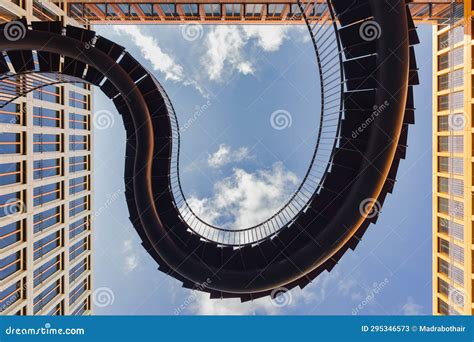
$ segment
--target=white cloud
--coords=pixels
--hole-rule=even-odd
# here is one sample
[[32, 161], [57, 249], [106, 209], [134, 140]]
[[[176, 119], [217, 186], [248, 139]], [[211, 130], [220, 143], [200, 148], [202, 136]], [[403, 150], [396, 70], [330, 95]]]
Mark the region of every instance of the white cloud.
[[[256, 55], [259, 51], [270, 52], [277, 52], [285, 41], [291, 39], [300, 42], [308, 42], [309, 36], [306, 27], [300, 25], [290, 26], [268, 25], [270, 26], [254, 25], [219, 25], [207, 29], [204, 41], [205, 53], [198, 58], [208, 79], [212, 81], [220, 81], [236, 72], [245, 75], [254, 74], [256, 70]], [[172, 55], [164, 51], [155, 37], [146, 34], [137, 25], [116, 25], [113, 30], [122, 35], [128, 35], [140, 50], [144, 58], [150, 62], [154, 70], [163, 73], [166, 79], [195, 87], [205, 97], [209, 96], [207, 90], [203, 88], [202, 84], [195, 79], [188, 77], [183, 66], [178, 63]], [[201, 75], [196, 78], [201, 79]]]
[[302, 32], [300, 27], [283, 26], [273, 25], [269, 26], [257, 25], [250, 25], [234, 26], [222, 25], [210, 29], [205, 41], [206, 53], [201, 59], [201, 63], [207, 72], [209, 80], [220, 81], [224, 76], [229, 75], [236, 71], [244, 75], [255, 74], [255, 56], [250, 56], [251, 47], [256, 47], [266, 52], [275, 52], [279, 50], [285, 40], [290, 39], [290, 33], [294, 33], [306, 38], [302, 41], [307, 41], [306, 36], [309, 36], [308, 32]]
[[124, 263], [125, 272], [130, 272], [137, 268], [139, 263], [139, 258], [137, 254], [133, 254], [128, 256], [125, 258], [125, 265]]
[[269, 52], [273, 52], [278, 51], [281, 46], [285, 40], [289, 38], [288, 32], [291, 28], [289, 26], [279, 25], [266, 26], [262, 25], [245, 25], [242, 27], [247, 39], [254, 38], [257, 40], [257, 46], [261, 47], [265, 51]]
[[250, 158], [249, 151], [247, 147], [241, 147], [234, 150], [229, 146], [225, 144], [221, 144], [216, 152], [212, 154], [208, 157], [208, 165], [213, 168], [217, 168], [221, 167], [230, 163], [234, 163], [242, 161]]
[[292, 172], [285, 169], [282, 163], [278, 162], [273, 165], [271, 169], [264, 170], [260, 170], [250, 173], [244, 170], [235, 168], [232, 175], [218, 182], [214, 186], [214, 195], [209, 198], [204, 198], [200, 199], [194, 196], [189, 198], [188, 203], [195, 213], [209, 223], [236, 229], [241, 228], [248, 227], [259, 223], [270, 217], [283, 206], [295, 189], [298, 182], [297, 176]]
[[194, 80], [187, 78], [185, 75], [183, 66], [178, 63], [171, 55], [164, 52], [158, 44], [158, 42], [154, 37], [147, 35], [140, 30], [140, 28], [134, 25], [117, 25], [113, 29], [120, 34], [125, 34], [131, 37], [136, 46], [139, 48], [144, 58], [150, 62], [154, 70], [163, 73], [165, 76], [166, 80], [170, 80], [181, 83], [185, 85], [193, 85], [203, 96], [208, 96], [205, 90]]
[[354, 297], [352, 291], [357, 285], [357, 282], [353, 279], [343, 279], [339, 281], [338, 286], [338, 290], [339, 290], [341, 294], [348, 296], [350, 293], [351, 297]]
[[134, 250], [136, 251], [136, 247], [133, 240], [132, 239], [128, 239], [123, 242], [123, 244], [122, 253], [126, 255], [124, 258], [124, 262], [123, 266], [125, 273], [129, 273], [138, 267], [139, 263], [139, 256]]
[[248, 74], [253, 72], [252, 64], [244, 58], [242, 50], [246, 44], [242, 35], [239, 27], [223, 25], [211, 29], [209, 33], [207, 34], [205, 44], [207, 51], [201, 61], [202, 65], [206, 68], [207, 73], [210, 80], [220, 80], [225, 66], [230, 72], [236, 69], [241, 73]]
[[405, 315], [421, 315], [423, 307], [420, 305], [414, 302], [414, 300], [412, 297], [408, 297], [407, 300], [407, 301], [402, 307], [402, 314]]

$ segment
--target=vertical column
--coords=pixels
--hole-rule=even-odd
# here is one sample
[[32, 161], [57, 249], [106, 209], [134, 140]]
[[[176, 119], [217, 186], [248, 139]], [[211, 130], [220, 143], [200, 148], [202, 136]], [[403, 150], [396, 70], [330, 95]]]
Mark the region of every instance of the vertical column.
[[433, 157], [432, 160], [432, 170], [433, 174], [432, 183], [432, 247], [433, 254], [432, 263], [432, 306], [434, 315], [438, 314], [438, 310], [437, 295], [438, 291], [437, 260], [437, 222], [438, 218], [437, 183], [438, 160], [437, 133], [438, 129], [437, 110], [437, 93], [438, 89], [437, 82], [437, 70], [438, 72], [437, 59], [438, 46], [437, 42], [438, 38], [437, 31], [437, 27], [433, 26], [432, 42], [433, 56], [433, 69], [432, 86], [433, 90], [432, 103], [432, 118], [433, 116], [432, 125], [433, 129], [432, 144]]
[[89, 287], [90, 291], [88, 303], [89, 305], [90, 314], [92, 314], [92, 293], [94, 281], [93, 280], [92, 271], [94, 263], [94, 255], [92, 252], [94, 248], [93, 243], [94, 220], [93, 219], [94, 197], [94, 172], [93, 174], [94, 166], [94, 152], [93, 148], [94, 144], [94, 136], [93, 113], [93, 95], [92, 86], [88, 86], [90, 90], [89, 101], [88, 106], [89, 114], [88, 123], [89, 121], [88, 129], [90, 133], [90, 138], [88, 148], [90, 152], [89, 178], [90, 198], [89, 196], [90, 201], [88, 209], [90, 214], [88, 215], [90, 228], [91, 232], [89, 240], [89, 244], [91, 252], [90, 255], [89, 271], [87, 271], [90, 275]]
[[[26, 97], [25, 110], [23, 114], [23, 121], [25, 128], [23, 152], [26, 156], [25, 167], [25, 174], [26, 188], [23, 199], [25, 207], [27, 211], [25, 232], [26, 232], [27, 247], [26, 250], [26, 274], [27, 274], [25, 286], [26, 286], [26, 300], [27, 298], [26, 315], [33, 315], [33, 301], [34, 297], [33, 282], [33, 244], [34, 246], [33, 237], [33, 215], [32, 211], [33, 205], [33, 125], [33, 105], [32, 107], [33, 94], [29, 93]], [[30, 22], [33, 18], [33, 1], [25, 1], [22, 5], [26, 12], [27, 21]]]
[[64, 243], [64, 270], [65, 268], [64, 276], [63, 289], [65, 294], [64, 305], [64, 310], [63, 314], [67, 315], [70, 314], [69, 301], [70, 286], [69, 277], [70, 262], [69, 259], [69, 249], [70, 245], [69, 238], [69, 226], [70, 222], [69, 215], [69, 204], [70, 200], [69, 191], [69, 182], [70, 178], [69, 171], [69, 158], [70, 154], [69, 147], [69, 115], [70, 111], [69, 102], [69, 93], [70, 87], [68, 84], [64, 84], [63, 89], [63, 143], [63, 159], [64, 193], [64, 222], [65, 222], [63, 231]]
[[471, 253], [472, 245], [472, 217], [473, 213], [472, 206], [472, 129], [472, 112], [471, 108], [472, 98], [471, 89], [472, 85], [471, 62], [472, 55], [471, 46], [471, 22], [470, 18], [471, 6], [471, 1], [466, 1], [464, 4], [464, 62], [463, 70], [464, 84], [464, 116], [465, 120], [464, 135], [464, 143], [465, 147], [464, 154], [464, 188], [465, 206], [464, 229], [464, 266], [465, 288], [464, 314], [471, 315], [471, 311], [472, 295], [471, 291], [472, 285], [472, 257]]
[[26, 285], [27, 315], [33, 315], [34, 284], [33, 280], [34, 264], [33, 256], [34, 248], [33, 210], [33, 190], [34, 186], [33, 181], [33, 159], [34, 155], [33, 144], [33, 93], [31, 92], [27, 94], [23, 113], [24, 133], [23, 152], [26, 156], [25, 165], [25, 175], [26, 188], [22, 199], [24, 207], [27, 211], [26, 220], [26, 225], [25, 229], [27, 245], [26, 252], [26, 260], [25, 264], [26, 270]]
[[468, 211], [465, 220], [465, 263], [466, 287], [465, 314], [472, 315], [473, 311], [473, 290], [472, 286], [473, 280], [473, 261], [472, 257], [473, 251], [473, 233], [472, 229], [473, 225], [473, 185], [473, 171], [472, 167], [474, 159], [473, 151], [474, 149], [472, 137], [474, 133], [473, 117], [472, 106], [473, 106], [472, 79], [473, 75], [472, 70], [472, 13], [472, 1], [464, 1], [464, 19], [465, 29], [464, 33], [465, 41], [464, 69], [465, 81], [465, 105], [465, 114], [467, 118], [466, 131], [466, 159], [465, 180]]

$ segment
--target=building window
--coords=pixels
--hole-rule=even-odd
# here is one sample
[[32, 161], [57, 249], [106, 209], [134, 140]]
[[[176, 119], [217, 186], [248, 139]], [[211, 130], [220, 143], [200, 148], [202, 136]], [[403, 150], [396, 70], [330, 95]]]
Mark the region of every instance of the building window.
[[73, 179], [71, 179], [69, 183], [69, 192], [71, 195], [74, 194], [84, 191], [88, 189], [88, 177], [86, 176], [82, 176], [84, 177], [80, 177]]
[[115, 10], [111, 5], [106, 4], [106, 15], [107, 19], [118, 19], [118, 15]]
[[448, 115], [441, 115], [443, 116], [438, 116], [438, 130], [439, 132], [448, 131], [449, 129]]
[[285, 5], [281, 4], [268, 4], [267, 16], [270, 17], [281, 17]]
[[458, 218], [462, 218], [464, 215], [464, 206], [463, 202], [461, 202], [454, 200], [453, 200], [440, 197], [438, 199], [438, 211], [441, 213], [448, 215], [452, 215]]
[[457, 283], [462, 286], [464, 286], [464, 271], [455, 266], [450, 264], [446, 261], [442, 259], [438, 258], [438, 272], [447, 276]]
[[438, 171], [441, 172], [451, 173], [459, 175], [463, 175], [464, 171], [464, 167], [463, 160], [462, 158], [452, 157], [438, 157]]
[[34, 270], [33, 279], [34, 277], [34, 287], [36, 287], [52, 277], [56, 272], [60, 270], [61, 266], [61, 255], [58, 255], [45, 263], [41, 266]]
[[163, 12], [165, 17], [173, 17], [178, 16], [178, 14], [176, 10], [176, 5], [174, 4], [160, 4], [160, 7]]
[[449, 103], [450, 95], [452, 94], [446, 94], [448, 95], [444, 95], [438, 96], [438, 111], [442, 111], [450, 109], [449, 108]]
[[46, 255], [57, 248], [57, 247], [61, 246], [62, 241], [61, 240], [61, 232], [57, 232], [53, 233], [44, 238], [41, 239], [34, 243], [34, 260], [36, 260]]
[[439, 252], [448, 256], [449, 256], [449, 242], [445, 240], [441, 239], [438, 239], [438, 250]]
[[84, 130], [88, 129], [88, 117], [87, 115], [71, 113], [69, 115], [69, 128], [74, 129], [80, 129]]
[[83, 109], [88, 109], [88, 96], [83, 94], [78, 93], [74, 91], [70, 91], [69, 94], [69, 104], [71, 107]]
[[446, 90], [452, 87], [459, 87], [463, 86], [464, 82], [463, 73], [463, 69], [458, 69], [458, 70], [438, 76], [438, 90], [441, 91]]
[[35, 233], [41, 232], [49, 228], [54, 226], [62, 221], [62, 208], [63, 207], [59, 206], [54, 208], [49, 209], [37, 214], [35, 214], [33, 218], [34, 226], [33, 228]]
[[22, 200], [22, 192], [16, 192], [5, 195], [0, 195], [0, 217], [11, 216], [16, 216], [25, 212], [26, 212], [25, 204]]
[[52, 284], [44, 290], [37, 296], [34, 299], [33, 303], [34, 307], [33, 310], [34, 314], [38, 313], [40, 311], [50, 303], [54, 298], [60, 294], [61, 294], [62, 289], [61, 288], [61, 280], [59, 279]]
[[438, 191], [442, 193], [445, 193], [457, 196], [463, 196], [464, 190], [463, 183], [464, 185], [463, 180], [458, 179], [454, 179], [443, 177], [438, 177]]
[[18, 242], [23, 241], [23, 229], [24, 221], [19, 221], [3, 225], [0, 229], [0, 250], [1, 250]]
[[257, 18], [261, 17], [262, 13], [263, 5], [261, 4], [246, 4], [245, 7], [245, 16], [248, 17], [253, 17]]
[[88, 142], [87, 136], [79, 135], [70, 135], [69, 138], [69, 143], [70, 141], [69, 148], [72, 151], [86, 150], [88, 146], [87, 142]]
[[4, 164], [0, 164], [0, 186], [16, 184], [21, 182], [21, 163], [8, 163]]
[[33, 194], [33, 198], [34, 206], [39, 206], [57, 200], [61, 198], [61, 183], [54, 183], [34, 188]]
[[72, 305], [79, 299], [82, 294], [88, 290], [88, 279], [86, 278], [77, 286], [73, 289], [69, 295], [69, 301], [70, 305]]
[[86, 196], [81, 198], [71, 201], [69, 207], [70, 208], [69, 215], [71, 217], [75, 216], [80, 213], [86, 210], [87, 210], [88, 204], [88, 197]]
[[462, 113], [456, 113], [454, 114], [444, 115], [438, 116], [438, 130], [439, 132], [450, 131], [450, 130], [455, 131], [461, 131], [464, 129], [465, 123], [465, 115]]
[[21, 112], [20, 105], [12, 103], [8, 103], [0, 109], [0, 123], [13, 125], [22, 123], [21, 122]]
[[239, 4], [225, 4], [225, 11], [226, 17], [240, 17], [241, 13], [241, 5]]
[[88, 305], [87, 299], [83, 301], [80, 306], [77, 307], [71, 314], [71, 315], [75, 316], [79, 316], [84, 314], [87, 309]]
[[69, 225], [69, 238], [72, 239], [81, 233], [90, 229], [89, 221], [89, 217], [84, 217]]
[[204, 7], [205, 15], [209, 17], [220, 17], [221, 15], [221, 8], [220, 4], [204, 4]]
[[48, 313], [46, 314], [49, 316], [63, 315], [63, 301], [61, 301], [61, 302], [54, 306], [54, 308]]
[[82, 156], [78, 157], [70, 157], [69, 162], [69, 172], [73, 173], [85, 170], [89, 169], [88, 168], [88, 160], [86, 156]]
[[438, 298], [438, 303], [439, 313], [445, 315], [459, 315], [459, 313], [442, 300]]
[[69, 282], [71, 283], [73, 282], [83, 274], [84, 274], [85, 271], [88, 270], [89, 264], [89, 257], [85, 258], [80, 262], [72, 268], [70, 269], [69, 274]]
[[199, 8], [198, 4], [183, 4], [182, 6], [181, 4], [185, 16], [199, 16]]
[[0, 154], [14, 154], [21, 153], [21, 137], [19, 133], [0, 133]]
[[153, 4], [138, 4], [138, 5], [140, 9], [144, 14], [145, 16], [150, 17], [155, 16], [156, 14], [154, 11]]
[[464, 249], [455, 244], [440, 238], [438, 238], [438, 251], [443, 254], [444, 254], [449, 257], [453, 257], [454, 260], [462, 264], [464, 263]]
[[127, 17], [131, 15], [130, 10], [130, 4], [117, 4], [117, 5], [124, 16], [128, 16]]
[[0, 280], [4, 281], [3, 280], [19, 271], [23, 269], [23, 263], [22, 252], [20, 251], [15, 253], [14, 253], [2, 259], [0, 259]]
[[56, 103], [61, 103], [61, 88], [57, 86], [51, 85], [47, 85], [33, 91], [33, 97], [36, 99], [49, 102]]
[[34, 152], [40, 153], [51, 152], [59, 152], [61, 149], [61, 136], [57, 134], [34, 134], [33, 137]]
[[449, 188], [448, 185], [448, 179], [443, 177], [438, 177], [438, 191], [444, 193], [448, 193]]
[[448, 219], [442, 218], [438, 218], [438, 232], [446, 234], [462, 242], [464, 241], [464, 229], [463, 225], [460, 224]]
[[458, 109], [463, 108], [464, 104], [464, 95], [463, 91], [457, 91], [459, 92], [450, 93], [449, 96], [449, 101], [451, 104], [451, 108], [454, 109]]
[[445, 53], [439, 56], [438, 57], [438, 70], [441, 71], [448, 68], [455, 67], [464, 63], [464, 59], [463, 48], [462, 46], [450, 51]]
[[449, 47], [449, 32], [446, 32], [438, 36], [438, 50], [441, 50]]
[[24, 289], [23, 281], [18, 281], [1, 291], [0, 292], [0, 312], [2, 312], [18, 302], [19, 300], [23, 298], [24, 293], [23, 289]]
[[33, 177], [35, 180], [49, 178], [47, 177], [59, 176], [61, 172], [61, 159], [47, 159], [45, 160], [37, 160], [33, 162]]
[[88, 250], [89, 250], [88, 242], [88, 238], [87, 236], [82, 239], [69, 248], [69, 261], [71, 261], [75, 259], [84, 252]]
[[61, 127], [61, 115], [60, 111], [39, 107], [33, 107], [33, 123], [35, 126], [50, 127]]
[[302, 14], [301, 9], [298, 4], [291, 4], [290, 9], [290, 15], [293, 17], [300, 17]]
[[443, 152], [462, 153], [463, 151], [463, 136], [441, 136], [439, 137], [438, 138], [438, 152]]

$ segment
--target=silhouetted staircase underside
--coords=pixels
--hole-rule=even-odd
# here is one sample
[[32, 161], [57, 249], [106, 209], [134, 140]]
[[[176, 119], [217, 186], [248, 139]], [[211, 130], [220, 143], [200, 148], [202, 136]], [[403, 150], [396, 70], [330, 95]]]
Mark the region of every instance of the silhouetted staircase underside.
[[[327, 76], [322, 55], [318, 48], [318, 28], [324, 25], [336, 35], [340, 87], [335, 89], [340, 95], [337, 136], [319, 190], [311, 195], [304, 210], [300, 211], [277, 233], [253, 243], [229, 245], [216, 243], [197, 234], [183, 219], [171, 190], [178, 174], [171, 160], [178, 143], [179, 129], [171, 102], [159, 82], [121, 46], [96, 34], [92, 31], [69, 26], [64, 31], [60, 22], [33, 22], [22, 40], [9, 41], [1, 34], [0, 49], [6, 53], [0, 56], [0, 87], [2, 106], [38, 86], [58, 82], [86, 82], [97, 86], [111, 99], [122, 117], [127, 134], [125, 165], [126, 198], [131, 221], [142, 240], [144, 248], [157, 262], [161, 271], [181, 281], [183, 286], [209, 292], [212, 298], [238, 297], [244, 301], [272, 294], [272, 290], [282, 287], [290, 289], [296, 286], [303, 288], [324, 270], [330, 271], [349, 248], [354, 249], [371, 223], [375, 223], [388, 193], [393, 191], [399, 164], [406, 154], [408, 125], [414, 123], [413, 85], [419, 83], [413, 45], [419, 42], [407, 6], [398, 1], [362, 0], [358, 1], [334, 0], [326, 4], [328, 23], [315, 24], [306, 21], [315, 46], [322, 79]], [[379, 30], [379, 38], [369, 39], [360, 33], [369, 21]], [[24, 84], [9, 93], [8, 86], [12, 81]]]

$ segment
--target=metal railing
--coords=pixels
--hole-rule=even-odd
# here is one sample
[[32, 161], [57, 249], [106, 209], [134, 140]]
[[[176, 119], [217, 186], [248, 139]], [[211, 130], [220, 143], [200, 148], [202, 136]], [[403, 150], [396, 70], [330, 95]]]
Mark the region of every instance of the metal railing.
[[[178, 121], [173, 107], [167, 95], [165, 100], [170, 114], [172, 130], [172, 152], [170, 174], [170, 184], [175, 206], [179, 213], [181, 219], [189, 228], [193, 232], [199, 235], [202, 239], [221, 245], [238, 247], [243, 245], [256, 244], [265, 239], [272, 237], [282, 229], [290, 226], [298, 216], [306, 211], [309, 204], [322, 187], [325, 176], [330, 170], [333, 155], [338, 142], [343, 106], [344, 77], [342, 67], [342, 56], [334, 14], [330, 1], [321, 4], [314, 0], [305, 4], [298, 2], [301, 11], [310, 34], [315, 51], [319, 74], [321, 105], [321, 113], [314, 151], [309, 167], [302, 181], [297, 189], [291, 196], [284, 206], [268, 219], [254, 226], [231, 229], [218, 227], [205, 221], [196, 214], [186, 200], [180, 183], [179, 170], [180, 134]], [[309, 19], [304, 12], [309, 5], [314, 5], [321, 15], [313, 19]], [[163, 94], [167, 93], [161, 88]]]
[[[204, 221], [192, 209], [184, 196], [180, 180], [180, 132], [178, 120], [172, 104], [166, 92], [158, 81], [153, 77], [158, 88], [163, 96], [170, 117], [171, 131], [171, 161], [169, 175], [169, 183], [175, 207], [179, 214], [180, 219], [186, 224], [190, 231], [196, 233], [204, 240], [223, 245], [236, 247], [240, 246], [257, 244], [261, 241], [274, 236], [282, 229], [291, 225], [297, 217], [306, 211], [314, 196], [317, 195], [323, 184], [326, 174], [330, 172], [331, 162], [338, 141], [340, 124], [343, 110], [343, 98], [344, 80], [342, 66], [341, 46], [339, 42], [337, 29], [330, 0], [326, 3], [319, 3], [314, 0], [304, 4], [298, 1], [301, 12], [299, 16], [303, 17], [311, 37], [314, 48], [319, 74], [321, 111], [315, 139], [315, 148], [308, 169], [299, 186], [282, 207], [276, 213], [266, 220], [254, 226], [231, 229], [216, 226]], [[37, 70], [22, 74], [7, 75], [0, 80], [0, 84], [6, 97], [2, 102], [10, 102], [16, 97], [21, 96], [30, 91], [48, 84], [61, 83], [84, 82], [82, 79], [56, 73], [41, 73]], [[308, 8], [316, 8], [317, 13], [322, 13], [317, 17], [308, 17], [306, 13]]]

